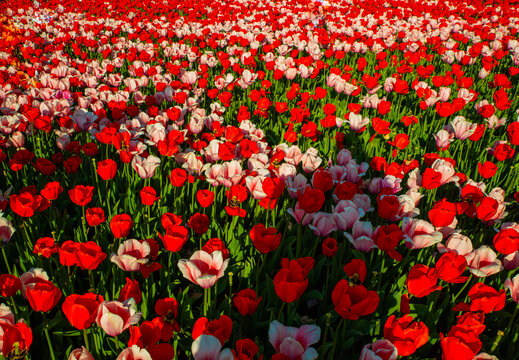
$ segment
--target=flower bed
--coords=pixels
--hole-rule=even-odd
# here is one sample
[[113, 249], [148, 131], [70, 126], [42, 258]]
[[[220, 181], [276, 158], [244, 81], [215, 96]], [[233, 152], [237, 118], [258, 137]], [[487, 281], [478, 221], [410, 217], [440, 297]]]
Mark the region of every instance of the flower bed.
[[6, 359], [184, 359], [397, 359], [513, 359], [517, 350], [517, 313], [519, 298], [519, 165], [516, 152], [519, 142], [518, 100], [519, 52], [517, 4], [468, 2], [356, 1], [152, 1], [103, 3], [95, 0], [42, 2], [12, 1], [2, 3], [0, 62], [0, 239], [3, 260], [0, 266], [0, 353]]

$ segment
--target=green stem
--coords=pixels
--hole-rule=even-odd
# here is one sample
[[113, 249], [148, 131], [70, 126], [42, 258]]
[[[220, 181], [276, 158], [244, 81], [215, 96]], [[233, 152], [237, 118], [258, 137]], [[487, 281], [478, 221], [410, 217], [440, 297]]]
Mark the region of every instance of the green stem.
[[54, 360], [56, 359], [50, 338], [48, 330], [48, 325], [45, 312], [44, 314], [43, 312], [44, 330], [45, 336], [49, 347], [50, 355], [51, 359]]
[[345, 322], [345, 320], [346, 319], [342, 318], [337, 327], [334, 338], [332, 350], [331, 350], [329, 358], [332, 359], [334, 358], [334, 354], [336, 349], [338, 337], [341, 332], [341, 328]]
[[87, 329], [83, 329], [83, 331], [82, 331], [85, 344], [86, 349], [89, 353], [90, 351], [89, 342], [88, 340]]
[[82, 206], [82, 226], [85, 243], [86, 242], [89, 240], [87, 238], [86, 223], [85, 206]]
[[280, 309], [279, 313], [277, 317], [277, 320], [280, 321], [281, 316], [283, 312], [283, 310], [285, 306], [285, 302], [283, 302]]
[[203, 313], [204, 317], [207, 317], [208, 307], [208, 296], [209, 298], [208, 291], [210, 289], [206, 288], [204, 290], [204, 298], [203, 309]]
[[6, 266], [7, 269], [9, 274], [12, 274], [10, 269], [9, 262], [8, 262], [6, 254], [5, 249], [6, 248], [2, 247], [2, 252], [3, 256]]

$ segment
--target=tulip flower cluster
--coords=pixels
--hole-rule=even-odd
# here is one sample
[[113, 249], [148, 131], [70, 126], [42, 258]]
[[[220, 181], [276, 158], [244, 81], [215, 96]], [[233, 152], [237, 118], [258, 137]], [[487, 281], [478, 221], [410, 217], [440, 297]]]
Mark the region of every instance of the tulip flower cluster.
[[0, 359], [118, 359], [165, 360], [190, 358], [207, 360], [414, 359], [473, 360], [514, 359], [518, 349], [519, 251], [519, 4], [508, 1], [313, 0], [187, 1], [12, 0], [0, 2], [0, 326]]

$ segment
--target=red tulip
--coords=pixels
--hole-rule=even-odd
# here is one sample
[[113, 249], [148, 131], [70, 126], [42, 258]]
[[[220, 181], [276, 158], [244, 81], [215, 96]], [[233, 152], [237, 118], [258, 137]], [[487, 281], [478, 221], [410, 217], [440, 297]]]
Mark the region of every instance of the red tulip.
[[9, 274], [1, 274], [0, 277], [0, 294], [4, 297], [10, 297], [14, 295], [18, 291], [22, 289], [22, 284], [20, 280], [20, 279], [13, 275]]
[[97, 173], [102, 179], [106, 181], [112, 179], [116, 176], [117, 170], [117, 165], [115, 161], [111, 159], [107, 159], [98, 163], [97, 164]]
[[375, 311], [378, 306], [380, 299], [378, 295], [375, 291], [369, 291], [362, 285], [350, 286], [348, 281], [342, 278], [336, 285], [332, 293], [332, 300], [334, 304], [335, 310], [341, 317], [351, 320], [357, 320], [361, 316], [369, 315]]
[[387, 319], [384, 328], [384, 337], [392, 343], [398, 350], [399, 356], [407, 356], [413, 354], [416, 350], [427, 342], [429, 335], [429, 331], [425, 324], [419, 321], [413, 323], [413, 318], [409, 315], [405, 315], [400, 318], [396, 318], [394, 314]]
[[277, 229], [273, 227], [267, 228], [261, 223], [254, 226], [253, 227], [250, 232], [250, 237], [255, 248], [261, 253], [265, 254], [275, 250], [279, 247], [281, 239], [281, 234], [277, 232]]
[[94, 188], [95, 187], [91, 186], [77, 185], [72, 189], [68, 191], [68, 193], [72, 202], [77, 205], [81, 206], [85, 206], [92, 200]]
[[81, 295], [77, 294], [73, 294], [67, 297], [63, 303], [62, 308], [63, 312], [72, 326], [79, 330], [87, 329], [92, 325], [95, 319], [100, 303], [104, 301], [103, 296], [92, 293], [88, 293]]
[[131, 218], [128, 214], [122, 214], [118, 215], [115, 215], [112, 219], [110, 223], [110, 228], [115, 238], [125, 238], [128, 236], [131, 229], [133, 225], [133, 222]]
[[60, 289], [55, 286], [52, 282], [45, 280], [41, 279], [37, 279], [37, 280], [27, 285], [25, 290], [25, 294], [31, 306], [34, 311], [40, 311], [45, 312], [49, 311], [56, 306], [62, 294]]
[[234, 305], [235, 305], [242, 316], [251, 315], [255, 313], [259, 303], [262, 299], [262, 297], [258, 297], [256, 292], [252, 289], [243, 289], [234, 296], [233, 301]]

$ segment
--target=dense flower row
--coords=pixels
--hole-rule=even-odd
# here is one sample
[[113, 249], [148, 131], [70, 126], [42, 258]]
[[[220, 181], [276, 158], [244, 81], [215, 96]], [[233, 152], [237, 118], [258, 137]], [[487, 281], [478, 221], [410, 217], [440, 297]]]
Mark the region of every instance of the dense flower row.
[[0, 245], [4, 261], [0, 270], [0, 354], [6, 358], [133, 359], [285, 359], [349, 358], [394, 360], [398, 357], [481, 360], [513, 357], [518, 335], [516, 320], [519, 297], [519, 169], [516, 150], [519, 145], [519, 38], [519, 7], [508, 3], [384, 1], [158, 1], [103, 3], [94, 0], [37, 2], [17, 1], [1, 4], [0, 104]]

